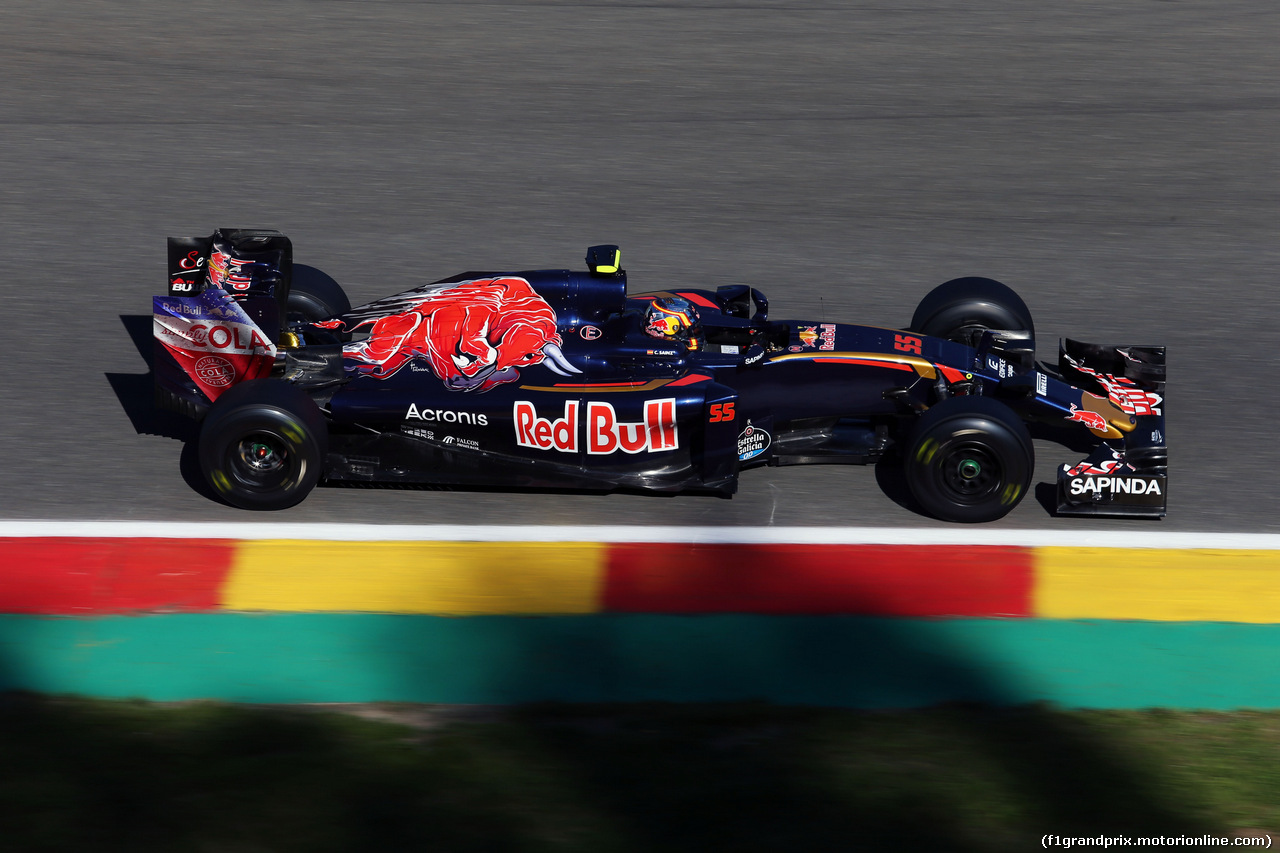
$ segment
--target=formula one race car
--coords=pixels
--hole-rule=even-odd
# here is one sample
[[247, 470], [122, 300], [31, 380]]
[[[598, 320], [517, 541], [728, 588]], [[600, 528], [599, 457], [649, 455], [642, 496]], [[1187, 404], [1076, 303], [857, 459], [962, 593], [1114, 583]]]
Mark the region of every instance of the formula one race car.
[[1007, 515], [1029, 491], [1034, 463], [1028, 420], [1075, 430], [1094, 450], [1058, 473], [1058, 513], [1072, 515], [1163, 516], [1167, 498], [1163, 347], [1092, 345], [1063, 339], [1056, 367], [1036, 362], [1033, 321], [1023, 301], [1005, 285], [987, 278], [952, 279], [927, 294], [904, 329], [769, 318], [766, 296], [746, 285], [629, 294], [617, 246], [589, 248], [586, 271], [467, 272], [353, 308], [337, 283], [325, 276], [293, 276], [291, 241], [276, 231], [221, 229], [208, 238], [170, 238], [168, 293], [154, 298], [155, 374], [159, 404], [202, 420], [198, 456], [209, 485], [228, 503], [248, 509], [282, 509], [300, 502], [320, 480], [370, 483], [735, 493], [742, 470], [763, 465], [876, 462], [891, 452], [900, 456], [909, 491], [924, 511], [947, 521], [984, 522]]

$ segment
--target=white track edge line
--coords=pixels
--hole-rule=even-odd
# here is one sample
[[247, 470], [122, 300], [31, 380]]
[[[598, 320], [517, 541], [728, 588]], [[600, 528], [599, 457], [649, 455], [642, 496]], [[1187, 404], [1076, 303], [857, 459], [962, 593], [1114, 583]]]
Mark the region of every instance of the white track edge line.
[[0, 521], [0, 537], [134, 538], [259, 540], [276, 539], [359, 542], [391, 541], [658, 543], [930, 545], [1040, 547], [1050, 546], [1177, 549], [1280, 550], [1280, 534], [1107, 530], [1025, 530], [982, 528], [765, 527], [477, 525], [404, 525], [287, 523], [7, 520]]

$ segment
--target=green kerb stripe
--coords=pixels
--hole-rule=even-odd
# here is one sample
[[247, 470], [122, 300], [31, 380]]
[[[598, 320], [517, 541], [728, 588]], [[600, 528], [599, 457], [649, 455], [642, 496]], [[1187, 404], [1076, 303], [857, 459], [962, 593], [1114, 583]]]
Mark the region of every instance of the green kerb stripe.
[[1280, 625], [1220, 623], [958, 619], [950, 620], [729, 615], [665, 616], [639, 614], [535, 617], [344, 614], [275, 614], [270, 616], [221, 613], [92, 618], [0, 617], [0, 688], [163, 700], [210, 698], [249, 702], [324, 702], [397, 701], [456, 703], [502, 703], [540, 701], [713, 701], [752, 700], [854, 707], [909, 707], [959, 700], [1009, 704], [1046, 700], [1077, 707], [1280, 708]]

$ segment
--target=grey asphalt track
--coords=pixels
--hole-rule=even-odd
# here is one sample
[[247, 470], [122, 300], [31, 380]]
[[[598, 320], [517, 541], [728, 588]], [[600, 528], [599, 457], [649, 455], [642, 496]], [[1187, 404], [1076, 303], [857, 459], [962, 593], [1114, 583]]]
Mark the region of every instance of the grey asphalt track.
[[[770, 295], [774, 315], [903, 326], [927, 289], [957, 275], [994, 276], [1020, 291], [1034, 312], [1043, 357], [1054, 358], [1056, 337], [1169, 346], [1170, 515], [1163, 522], [1057, 520], [1033, 497], [995, 527], [1277, 532], [1277, 325], [1280, 6], [1265, 0], [1107, 0], [1103, 2], [490, 2], [10, 2], [0, 7], [0, 286], [7, 345], [0, 383], [1, 518], [467, 523], [942, 526], [900, 505], [893, 471], [841, 466], [748, 471], [736, 499], [319, 489], [299, 508], [272, 516], [251, 515], [213, 502], [192, 487], [180, 440], [150, 414], [145, 364], [131, 336], [164, 282], [164, 237], [207, 234], [215, 227], [276, 227], [292, 236], [297, 260], [333, 275], [358, 302], [471, 268], [580, 267], [586, 245], [619, 242], [633, 288], [751, 283]], [[1080, 454], [1038, 440], [1037, 483]]]

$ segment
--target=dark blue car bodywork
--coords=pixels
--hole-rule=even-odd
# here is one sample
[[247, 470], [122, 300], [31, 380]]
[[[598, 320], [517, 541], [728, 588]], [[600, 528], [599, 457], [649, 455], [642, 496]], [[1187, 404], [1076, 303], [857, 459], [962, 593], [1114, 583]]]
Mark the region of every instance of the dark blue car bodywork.
[[[993, 329], [962, 343], [906, 329], [770, 318], [766, 298], [752, 287], [686, 288], [630, 295], [614, 247], [593, 247], [589, 269], [466, 273], [343, 312], [326, 320], [289, 318], [291, 248], [281, 234], [272, 277], [250, 283], [243, 294], [211, 285], [189, 261], [208, 249], [202, 240], [170, 242], [170, 292], [156, 300], [157, 323], [203, 298], [202, 306], [235, 303], [270, 342], [257, 352], [262, 372], [306, 391], [326, 417], [328, 436], [322, 478], [334, 481], [504, 487], [736, 492], [741, 471], [761, 465], [875, 462], [906, 445], [913, 423], [931, 407], [949, 398], [982, 396], [998, 400], [1025, 421], [1060, 426], [1095, 444], [1086, 460], [1059, 468], [1059, 513], [1163, 516], [1167, 497], [1163, 406], [1164, 352], [1159, 347], [1101, 347], [1064, 340], [1055, 367], [1035, 362], [1026, 339]], [[198, 418], [217, 402], [170, 345], [156, 347], [159, 399]], [[677, 294], [697, 306], [702, 324], [692, 347], [645, 335], [643, 320], [651, 299]], [[507, 367], [503, 347], [519, 335], [550, 345], [543, 354], [530, 345]], [[443, 303], [463, 290], [480, 294], [465, 302]], [[511, 317], [537, 301], [528, 321]], [[484, 298], [486, 317], [472, 309]]]

